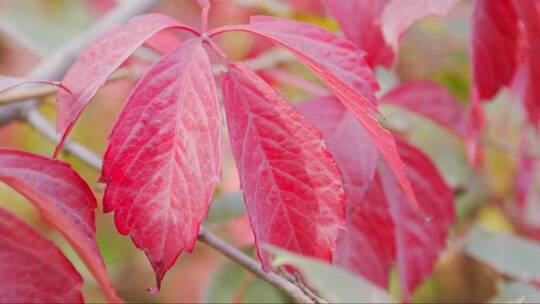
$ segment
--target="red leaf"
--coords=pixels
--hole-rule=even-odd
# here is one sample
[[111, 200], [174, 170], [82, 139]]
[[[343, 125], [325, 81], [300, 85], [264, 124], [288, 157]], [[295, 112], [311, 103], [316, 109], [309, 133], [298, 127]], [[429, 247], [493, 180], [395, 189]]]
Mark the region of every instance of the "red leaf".
[[409, 0], [405, 1], [401, 0], [390, 0], [390, 1], [385, 8], [381, 18], [383, 35], [387, 43], [393, 47], [396, 54], [399, 47], [399, 41], [402, 35], [417, 21], [429, 16], [444, 16], [454, 7], [458, 0]]
[[70, 166], [62, 162], [32, 154], [24, 152], [4, 149], [0, 149], [0, 180], [12, 187], [26, 197], [56, 229], [62, 233], [89, 269], [106, 294], [109, 301], [114, 302], [122, 302], [117, 296], [109, 277], [95, 240], [95, 215], [94, 210], [97, 205], [96, 200], [86, 182], [73, 171]]
[[[390, 272], [396, 256], [395, 226], [388, 209], [388, 205], [381, 184], [379, 174], [375, 174], [370, 187], [361, 201], [353, 201], [348, 196], [348, 203], [357, 206], [356, 208], [347, 214], [347, 218], [346, 231], [340, 235], [333, 262], [337, 265], [349, 271], [355, 272], [384, 288], [388, 288]], [[356, 168], [351, 168], [350, 171]]]
[[57, 86], [60, 88], [64, 89], [66, 94], [69, 94], [69, 90], [68, 90], [60, 83], [52, 81], [42, 80], [36, 80], [16, 77], [6, 76], [0, 76], [0, 93], [3, 93], [7, 91], [15, 88], [19, 86], [30, 84], [41, 84]]
[[509, 85], [514, 75], [517, 62], [517, 53], [519, 34], [517, 13], [513, 5], [512, 0], [500, 0], [496, 1], [488, 0], [475, 0], [472, 19], [472, 54], [473, 82], [478, 94], [479, 100], [491, 99], [503, 85]]
[[524, 91], [523, 102], [527, 111], [529, 121], [536, 125], [540, 119], [540, 86], [537, 85], [540, 81], [540, 56], [537, 55], [540, 48], [540, 2], [533, 0], [520, 0], [514, 1], [519, 15], [523, 23], [524, 35], [526, 41], [524, 48], [523, 74], [520, 78], [524, 81]]
[[[345, 269], [353, 270], [383, 287], [387, 287], [390, 268], [394, 260], [394, 251], [392, 247], [394, 242], [392, 221], [389, 215], [384, 197], [379, 195], [380, 191], [378, 184], [370, 186], [375, 173], [378, 156], [378, 151], [357, 121], [335, 97], [326, 97], [300, 104], [298, 108], [302, 114], [321, 130], [325, 137], [328, 146], [343, 176], [347, 210], [347, 232], [343, 231], [339, 238], [333, 261]], [[369, 187], [370, 193], [365, 192]]]
[[122, 111], [110, 135], [110, 142], [104, 157], [104, 164], [101, 180], [107, 183], [104, 199], [105, 212], [115, 211], [115, 224], [121, 234], [130, 234], [137, 247], [144, 250], [155, 270], [158, 290], [164, 274], [174, 263], [182, 251], [192, 251], [195, 244], [201, 221], [206, 216], [215, 186], [221, 176], [221, 121], [215, 86], [209, 60], [200, 40], [192, 39], [164, 55], [137, 84]]
[[356, 272], [383, 287], [387, 287], [392, 263], [397, 259], [402, 285], [407, 296], [414, 287], [431, 272], [434, 263], [439, 253], [444, 248], [448, 227], [454, 222], [453, 194], [429, 159], [422, 153], [406, 143], [398, 141], [399, 152], [406, 166], [405, 170], [423, 210], [432, 219], [428, 221], [411, 204], [384, 163], [380, 172], [373, 176], [377, 159], [376, 148], [356, 121], [350, 119], [350, 115], [342, 105], [333, 97], [319, 99], [299, 105], [300, 110], [324, 133], [329, 148], [343, 175], [345, 192], [347, 203], [347, 221], [346, 230], [340, 235], [334, 257], [334, 263], [348, 270]]
[[252, 16], [250, 25], [241, 25], [217, 28], [211, 32], [210, 36], [229, 31], [244, 31], [259, 35], [269, 39], [273, 42], [286, 48], [301, 60], [329, 85], [334, 89], [345, 86], [356, 91], [359, 96], [356, 102], [368, 109], [375, 111], [376, 99], [373, 92], [379, 88], [372, 71], [363, 60], [363, 53], [350, 42], [324, 29], [313, 25], [280, 18], [265, 16]]
[[302, 115], [280, 96], [256, 74], [243, 64], [229, 64], [229, 71], [222, 77], [222, 89], [231, 143], [241, 180], [241, 184], [251, 225], [253, 229], [259, 256], [265, 268], [269, 267], [267, 253], [261, 249], [261, 244], [271, 244], [285, 249], [325, 260], [330, 260], [338, 234], [344, 223], [344, 198], [340, 174], [330, 154], [326, 148], [321, 134]]
[[406, 165], [406, 171], [421, 207], [429, 218], [427, 218], [409, 205], [407, 199], [397, 182], [383, 162], [380, 172], [382, 187], [389, 207], [389, 211], [395, 226], [395, 233], [396, 255], [401, 285], [406, 300], [412, 290], [431, 272], [440, 252], [445, 248], [448, 229], [455, 220], [453, 194], [428, 157], [418, 150], [404, 142], [398, 141], [398, 149], [403, 160]]
[[71, 263], [53, 243], [44, 238], [14, 215], [0, 208], [0, 247], [3, 251], [0, 255], [0, 285], [0, 302], [5, 303], [83, 303], [83, 298], [80, 290], [83, 280]]
[[380, 19], [385, 6], [389, 0], [360, 0], [356, 1], [344, 0], [326, 0], [327, 6], [330, 12], [336, 19], [346, 37], [366, 53], [365, 59], [368, 65], [373, 68], [379, 64], [390, 68], [393, 64], [395, 59], [395, 55], [392, 48], [385, 42], [382, 32]]
[[302, 61], [329, 86], [335, 95], [361, 123], [395, 174], [399, 182], [412, 202], [417, 206], [417, 202], [408, 180], [403, 170], [403, 165], [397, 153], [393, 136], [380, 126], [372, 114], [377, 111], [373, 92], [376, 87], [374, 77], [371, 70], [365, 63], [360, 55], [360, 51], [350, 43], [341, 39], [332, 33], [315, 26], [288, 20], [270, 17], [259, 17], [252, 18], [252, 23], [248, 25], [232, 26], [215, 29], [210, 36], [229, 31], [244, 31], [263, 36], [286, 48]]
[[85, 51], [80, 55], [65, 76], [62, 82], [71, 90], [72, 94], [58, 93], [59, 110], [57, 121], [57, 131], [63, 136], [55, 151], [56, 156], [74, 124], [88, 103], [95, 95], [97, 91], [105, 82], [108, 76], [115, 70], [138, 48], [147, 40], [160, 31], [172, 28], [180, 28], [194, 33], [198, 32], [180, 23], [176, 20], [167, 16], [158, 14], [148, 14], [136, 17], [127, 22], [108, 31], [99, 38]]
[[374, 176], [379, 152], [353, 115], [333, 96], [329, 96], [302, 103], [297, 106], [298, 110], [312, 123], [322, 132], [327, 142], [327, 145], [337, 164], [342, 174], [347, 198], [347, 210], [352, 211], [358, 207]]
[[384, 103], [400, 107], [426, 117], [446, 128], [457, 136], [463, 139], [466, 135], [465, 129], [467, 124], [468, 116], [466, 109], [459, 104], [459, 103], [444, 87], [428, 81], [413, 81], [397, 86], [380, 99], [380, 104]]

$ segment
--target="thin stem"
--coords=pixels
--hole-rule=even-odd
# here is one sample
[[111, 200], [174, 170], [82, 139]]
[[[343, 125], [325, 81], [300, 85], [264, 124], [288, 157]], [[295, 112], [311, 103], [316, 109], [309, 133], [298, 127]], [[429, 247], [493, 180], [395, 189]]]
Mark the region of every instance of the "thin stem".
[[208, 29], [208, 22], [210, 6], [209, 5], [205, 7], [204, 7], [202, 11], [201, 24], [201, 31], [202, 33], [206, 33]]
[[222, 253], [230, 259], [251, 272], [261, 279], [266, 281], [293, 298], [296, 303], [314, 303], [314, 301], [299, 287], [286, 279], [271, 271], [267, 272], [264, 271], [259, 263], [241, 251], [225, 242], [214, 234], [202, 227], [197, 238], [202, 242]]

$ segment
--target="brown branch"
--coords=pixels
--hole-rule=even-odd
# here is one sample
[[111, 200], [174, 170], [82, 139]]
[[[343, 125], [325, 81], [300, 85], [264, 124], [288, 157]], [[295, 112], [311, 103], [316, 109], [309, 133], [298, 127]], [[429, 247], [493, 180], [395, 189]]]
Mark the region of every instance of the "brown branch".
[[261, 279], [266, 281], [275, 287], [288, 295], [297, 303], [315, 303], [310, 296], [305, 293], [303, 289], [286, 279], [272, 271], [267, 272], [262, 269], [261, 264], [236, 248], [228, 244], [208, 230], [202, 227], [199, 233], [198, 239], [226, 256], [230, 259], [251, 272]]

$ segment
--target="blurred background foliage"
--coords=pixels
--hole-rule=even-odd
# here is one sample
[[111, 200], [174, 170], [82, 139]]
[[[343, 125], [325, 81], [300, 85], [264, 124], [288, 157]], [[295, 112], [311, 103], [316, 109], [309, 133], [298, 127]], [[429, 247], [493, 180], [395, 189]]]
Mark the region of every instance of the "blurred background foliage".
[[[522, 227], [512, 212], [515, 201], [515, 179], [519, 142], [524, 133], [522, 129], [523, 113], [519, 105], [507, 91], [502, 91], [492, 103], [486, 105], [487, 127], [481, 141], [486, 153], [482, 168], [470, 168], [463, 144], [449, 133], [427, 120], [405, 111], [383, 105], [384, 125], [403, 134], [432, 158], [446, 180], [455, 190], [458, 222], [451, 232], [447, 248], [441, 256], [432, 275], [414, 292], [413, 301], [424, 302], [442, 301], [461, 302], [512, 301], [523, 299], [540, 299], [540, 291], [525, 283], [540, 279], [540, 250], [534, 237], [539, 238], [538, 230]], [[154, 274], [143, 253], [135, 248], [128, 237], [119, 236], [114, 226], [112, 215], [97, 212], [98, 241], [109, 270], [121, 297], [130, 302], [289, 302], [286, 296], [202, 244], [198, 244], [193, 253], [183, 255], [167, 275], [160, 293], [152, 296], [146, 289], [154, 285]], [[60, 45], [89, 26], [115, 4], [112, 0], [0, 0], [0, 75], [23, 75]], [[377, 74], [383, 92], [404, 81], [422, 79], [442, 84], [464, 105], [468, 104], [471, 79], [469, 62], [470, 2], [462, 1], [446, 19], [430, 18], [416, 24], [404, 37], [396, 70], [377, 69]], [[218, 189], [207, 225], [221, 236], [252, 255], [251, 234], [244, 210], [232, 156], [227, 149], [222, 183]], [[243, 23], [253, 14], [268, 14], [282, 16], [317, 24], [337, 32], [338, 26], [314, 1], [306, 6], [293, 8], [288, 1], [215, 0], [210, 16], [210, 26]], [[83, 114], [71, 137], [102, 155], [107, 143], [107, 135], [122, 104], [136, 80], [135, 76], [108, 83]], [[96, 302], [104, 299], [93, 279], [63, 238], [41, 219], [39, 214], [19, 195], [0, 183], [0, 205], [13, 211], [58, 244], [85, 278], [84, 293], [87, 302]], [[52, 155], [53, 144], [22, 123], [14, 122], [0, 129], [0, 145], [46, 155]], [[227, 34], [218, 38], [226, 53], [236, 60], [251, 58], [270, 48], [269, 44], [242, 34]], [[192, 0], [163, 0], [154, 11], [173, 16], [192, 26], [199, 27], [199, 9]], [[293, 103], [309, 98], [311, 94], [278, 80], [274, 69], [260, 73]], [[60, 158], [70, 163], [92, 187], [99, 201], [104, 187], [96, 182], [100, 173], [86, 166], [74, 157], [64, 153]], [[335, 278], [334, 284], [352, 287], [347, 276], [332, 270], [320, 270], [320, 264], [303, 261], [308, 273], [323, 273], [312, 277]], [[288, 74], [306, 79], [316, 86], [324, 86], [299, 62], [287, 62], [275, 67]], [[52, 122], [55, 118], [56, 106], [54, 97], [49, 97], [39, 108]], [[142, 51], [126, 65], [141, 70], [150, 65], [150, 59]], [[337, 292], [329, 283], [311, 282], [323, 294]], [[532, 211], [528, 213], [531, 222], [540, 222], [540, 213]], [[391, 294], [398, 295], [397, 279], [392, 280]], [[354, 299], [354, 295], [339, 294], [346, 299]], [[284, 255], [284, 260], [298, 258]], [[534, 201], [531, 205], [537, 208], [540, 203]]]

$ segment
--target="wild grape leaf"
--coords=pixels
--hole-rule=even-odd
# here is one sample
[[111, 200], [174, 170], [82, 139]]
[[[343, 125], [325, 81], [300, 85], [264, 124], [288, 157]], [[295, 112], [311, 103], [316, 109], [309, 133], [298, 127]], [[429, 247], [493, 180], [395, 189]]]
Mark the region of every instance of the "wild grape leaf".
[[[347, 270], [356, 272], [385, 289], [388, 285], [389, 272], [395, 257], [393, 226], [384, 197], [378, 194], [381, 190], [378, 184], [371, 184], [375, 173], [378, 156], [378, 151], [358, 122], [335, 97], [325, 97], [297, 105], [300, 112], [322, 131], [328, 146], [343, 176], [347, 207], [346, 220], [346, 231], [342, 231], [339, 238], [333, 260], [334, 264], [338, 265]], [[369, 187], [370, 191], [366, 193]]]
[[[401, 280], [406, 296], [431, 270], [439, 252], [444, 248], [447, 230], [454, 220], [453, 195], [433, 164], [423, 153], [402, 141], [398, 141], [398, 150], [406, 166], [405, 171], [410, 180], [421, 208], [426, 214], [421, 213], [411, 205], [385, 164], [377, 175], [373, 177], [377, 160], [376, 148], [356, 120], [350, 120], [350, 114], [335, 98], [327, 97], [298, 105], [301, 112], [323, 132], [329, 148], [342, 173], [347, 204], [347, 229], [340, 235], [333, 262], [350, 271], [354, 271], [382, 287], [387, 287], [389, 274], [393, 261], [397, 260]], [[425, 219], [425, 215], [432, 217], [431, 222]], [[369, 188], [366, 193], [367, 184]]]
[[144, 250], [155, 270], [158, 290], [164, 274], [174, 263], [181, 252], [193, 250], [201, 222], [206, 217], [215, 186], [221, 175], [221, 122], [215, 84], [213, 79], [210, 62], [200, 39], [191, 39], [166, 54], [142, 77], [128, 99], [109, 137], [110, 141], [105, 155], [101, 181], [107, 183], [104, 199], [104, 212], [115, 211], [115, 224], [121, 234], [130, 234], [137, 247]]
[[395, 226], [395, 238], [396, 256], [400, 280], [405, 299], [409, 297], [411, 291], [431, 272], [440, 252], [445, 248], [448, 229], [453, 223], [455, 219], [453, 193], [438, 172], [436, 168], [427, 156], [415, 148], [402, 141], [398, 141], [398, 149], [403, 160], [406, 165], [406, 171], [421, 207], [425, 214], [421, 214], [407, 203], [407, 198], [384, 162], [381, 164], [380, 171], [381, 182], [383, 191], [379, 195], [384, 195], [388, 203], [389, 211]]
[[[356, 205], [356, 208], [347, 213], [347, 219], [346, 230], [340, 236], [336, 249], [335, 256], [333, 263], [348, 271], [356, 273], [383, 288], [388, 288], [390, 272], [396, 258], [395, 226], [388, 209], [388, 203], [385, 198], [378, 173], [376, 174], [368, 190], [361, 201], [354, 201], [347, 196], [348, 204]], [[349, 168], [350, 171], [357, 167]]]
[[383, 35], [387, 43], [393, 47], [396, 54], [399, 47], [399, 41], [404, 32], [417, 21], [429, 16], [444, 16], [454, 7], [458, 0], [409, 0], [405, 1], [401, 0], [391, 0], [386, 6], [382, 14], [381, 19]]
[[53, 243], [46, 239], [12, 214], [0, 207], [0, 247], [3, 251], [0, 255], [0, 299], [0, 303], [84, 303], [80, 288], [83, 282], [82, 278], [71, 263]]
[[499, 272], [526, 282], [540, 281], [540, 263], [538, 257], [540, 254], [540, 246], [535, 241], [515, 235], [504, 233], [498, 233], [486, 230], [479, 227], [473, 227], [464, 240], [463, 247], [464, 251], [471, 256], [491, 266]]
[[400, 85], [396, 87], [382, 97], [380, 101], [381, 104], [387, 104], [400, 107], [426, 117], [432, 120], [453, 133], [460, 138], [464, 138], [466, 134], [467, 116], [467, 112], [452, 95], [451, 96], [447, 89], [437, 84], [426, 81], [412, 81]]
[[343, 229], [345, 205], [341, 177], [335, 163], [325, 145], [321, 134], [295, 109], [256, 74], [243, 64], [229, 64], [227, 73], [222, 76], [222, 90], [232, 148], [241, 180], [241, 184], [250, 221], [254, 234], [259, 257], [265, 268], [269, 267], [267, 252], [261, 248], [262, 244], [270, 244], [295, 252], [325, 260], [331, 260], [332, 254], [339, 231]]
[[306, 118], [322, 132], [326, 141], [328, 148], [333, 156], [342, 174], [344, 182], [345, 193], [347, 197], [347, 212], [352, 211], [359, 206], [365, 193], [369, 187], [375, 173], [378, 157], [378, 153], [377, 149], [353, 115], [333, 96], [321, 97], [311, 101], [299, 104], [297, 108]]
[[540, 56], [537, 55], [540, 48], [540, 5], [539, 1], [531, 0], [520, 0], [514, 2], [520, 17], [523, 23], [523, 28], [524, 38], [526, 42], [523, 51], [525, 57], [522, 64], [523, 75], [520, 78], [524, 83], [523, 103], [527, 111], [527, 115], [530, 122], [537, 125], [540, 118], [540, 86], [538, 86], [540, 79]]
[[361, 123], [369, 136], [373, 140], [383, 157], [392, 169], [406, 194], [414, 205], [418, 205], [412, 189], [403, 169], [403, 164], [397, 152], [393, 136], [378, 123], [374, 116], [377, 111], [374, 97], [375, 81], [371, 70], [362, 59], [360, 51], [354, 45], [319, 27], [289, 20], [263, 16], [259, 16], [251, 18], [251, 24], [217, 28], [209, 34], [210, 36], [229, 31], [245, 31], [265, 37], [286, 48], [302, 61], [319, 77], [326, 83], [335, 95]]
[[60, 91], [57, 95], [59, 107], [56, 129], [63, 136], [55, 151], [56, 156], [60, 150], [62, 145], [81, 113], [99, 89], [105, 82], [108, 76], [115, 70], [138, 48], [147, 40], [160, 31], [172, 28], [179, 28], [196, 33], [196, 31], [172, 18], [164, 15], [156, 14], [147, 14], [133, 18], [126, 23], [115, 27], [102, 35], [88, 48], [81, 54], [66, 74], [62, 82], [73, 94], [68, 94]]
[[349, 40], [354, 43], [361, 49], [366, 52], [365, 60], [369, 66], [373, 68], [379, 65], [390, 67], [394, 64], [395, 54], [392, 48], [386, 42], [382, 34], [381, 24], [380, 19], [388, 0], [358, 0], [354, 1], [346, 0], [327, 0], [325, 1], [330, 13], [335, 17], [342, 31]]
[[12, 187], [26, 197], [57, 230], [61, 232], [81, 258], [105, 293], [110, 302], [122, 302], [117, 296], [96, 243], [95, 215], [94, 210], [97, 205], [95, 197], [87, 184], [69, 165], [59, 161], [20, 151], [0, 149], [0, 180]]
[[356, 102], [375, 113], [376, 100], [374, 92], [379, 89], [373, 73], [364, 61], [363, 52], [350, 42], [322, 28], [313, 25], [280, 18], [265, 16], [251, 16], [249, 25], [240, 25], [218, 28], [210, 32], [210, 36], [229, 31], [245, 31], [262, 36], [286, 48], [301, 60], [330, 86], [335, 87], [345, 86], [360, 96]]
[[69, 90], [68, 90], [60, 83], [52, 81], [42, 80], [36, 80], [17, 77], [5, 76], [0, 75], [0, 93], [3, 93], [7, 91], [15, 88], [19, 86], [30, 84], [40, 84], [57, 86], [65, 90], [66, 90], [66, 94], [69, 94]]
[[517, 13], [511, 0], [500, 0], [496, 1], [486, 0], [475, 0], [474, 5], [472, 19], [472, 60], [473, 82], [479, 98], [482, 100], [491, 99], [503, 85], [509, 85], [513, 78], [517, 62], [517, 54], [519, 34]]

